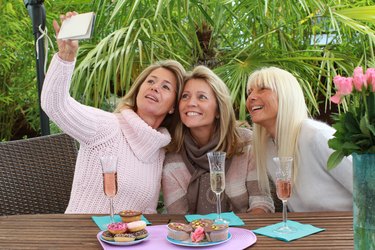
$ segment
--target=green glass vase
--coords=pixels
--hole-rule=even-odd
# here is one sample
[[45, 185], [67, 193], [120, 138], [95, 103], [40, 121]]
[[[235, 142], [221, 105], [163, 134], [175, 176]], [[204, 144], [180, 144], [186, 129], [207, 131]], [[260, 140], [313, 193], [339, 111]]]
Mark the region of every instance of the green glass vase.
[[375, 154], [359, 154], [353, 153], [353, 218], [354, 240], [354, 250], [375, 250]]

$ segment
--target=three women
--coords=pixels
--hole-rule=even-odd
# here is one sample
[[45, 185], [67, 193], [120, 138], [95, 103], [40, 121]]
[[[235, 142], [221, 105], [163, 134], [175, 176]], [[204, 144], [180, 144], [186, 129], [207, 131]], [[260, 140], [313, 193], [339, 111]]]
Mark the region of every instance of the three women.
[[[331, 152], [327, 145], [327, 140], [333, 133], [333, 129], [322, 123], [309, 119], [302, 92], [295, 78], [287, 72], [276, 68], [263, 69], [254, 73], [249, 79], [247, 106], [254, 123], [254, 140], [249, 129], [239, 127], [236, 123], [228, 90], [223, 82], [208, 68], [199, 65], [185, 78], [186, 85], [178, 108], [181, 113], [181, 122], [174, 133], [170, 121], [178, 119], [177, 103], [181, 92], [184, 70], [180, 64], [174, 61], [160, 62], [147, 68], [135, 81], [130, 91], [113, 114], [79, 104], [69, 96], [69, 88], [79, 42], [58, 40], [59, 52], [54, 57], [47, 74], [42, 94], [42, 107], [50, 117], [67, 133], [81, 143], [78, 157], [70, 202], [66, 213], [103, 213], [107, 212], [106, 199], [103, 193], [99, 156], [101, 151], [108, 150], [119, 155], [119, 196], [116, 200], [116, 207], [140, 210], [146, 213], [154, 213], [159, 195], [161, 169], [164, 157], [164, 149], [171, 139], [167, 131], [159, 126], [170, 128], [176, 141], [169, 147], [171, 152], [167, 156], [163, 173], [163, 192], [168, 212], [179, 213], [205, 213], [214, 211], [215, 198], [209, 187], [208, 165], [206, 153], [214, 150], [227, 151], [226, 188], [222, 203], [224, 210], [232, 210], [236, 212], [271, 212], [274, 208], [268, 190], [268, 173], [274, 179], [275, 166], [272, 161], [273, 156], [294, 156], [295, 189], [289, 203], [291, 211], [302, 211], [351, 209], [351, 160], [345, 158], [341, 166], [328, 173], [325, 166], [326, 160]], [[67, 13], [62, 19], [68, 18], [77, 13]], [[55, 32], [59, 32], [59, 25], [54, 21]]]

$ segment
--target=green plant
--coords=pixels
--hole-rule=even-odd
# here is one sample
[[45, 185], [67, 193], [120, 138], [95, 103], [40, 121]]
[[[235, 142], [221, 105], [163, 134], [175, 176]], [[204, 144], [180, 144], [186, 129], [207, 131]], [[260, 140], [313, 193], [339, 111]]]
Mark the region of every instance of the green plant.
[[328, 159], [328, 169], [332, 169], [340, 163], [343, 157], [355, 153], [359, 154], [370, 153], [375, 154], [375, 68], [368, 68], [364, 76], [362, 67], [357, 67], [354, 71], [353, 77], [347, 77], [336, 76], [333, 80], [337, 89], [336, 95], [331, 98], [331, 101], [338, 104], [343, 102], [344, 111], [337, 116], [335, 124], [333, 126], [336, 130], [333, 138], [328, 141], [329, 147], [335, 150]]
[[[234, 106], [241, 120], [247, 117], [245, 105], [245, 91], [247, 79], [250, 72], [259, 67], [273, 65], [283, 68], [293, 73], [301, 83], [311, 115], [332, 108], [329, 100], [324, 98], [331, 96], [332, 90], [332, 78], [337, 70], [346, 74], [357, 65], [373, 60], [375, 1], [371, 0], [287, 0], [283, 1], [207, 0], [203, 1], [183, 0], [115, 0], [111, 1], [97, 0], [44, 0], [47, 17], [46, 25], [53, 41], [52, 19], [58, 19], [59, 14], [74, 10], [80, 13], [94, 10], [97, 14], [93, 39], [82, 42], [77, 60], [77, 65], [71, 89], [73, 97], [82, 103], [108, 109], [112, 107], [110, 102], [113, 96], [122, 97], [131, 85], [134, 79], [143, 68], [156, 60], [170, 58], [179, 60], [188, 70], [198, 64], [205, 64], [215, 71], [227, 84], [231, 91]], [[0, 0], [0, 21], [5, 24], [0, 30], [0, 110], [1, 140], [9, 140], [14, 134], [14, 127], [18, 127], [18, 117], [25, 117], [28, 126], [39, 131], [38, 99], [36, 89], [34, 42], [30, 19], [22, 0]], [[333, 36], [333, 40], [319, 45], [319, 37], [325, 35]], [[26, 92], [27, 106], [21, 99]], [[22, 91], [8, 91], [19, 87]]]
[[[34, 39], [32, 31], [31, 21], [24, 4], [23, 0], [0, 0], [0, 22], [4, 24], [0, 30], [0, 134], [0, 141], [23, 138], [29, 136], [36, 136], [40, 131], [40, 123], [37, 85], [34, 47]], [[90, 0], [72, 1], [45, 1], [44, 3], [47, 15], [47, 24], [52, 23], [52, 18], [56, 18], [61, 13], [74, 9], [85, 11], [89, 9]]]
[[[124, 95], [141, 69], [155, 60], [170, 58], [179, 60], [188, 70], [198, 64], [205, 64], [214, 70], [227, 84], [231, 91], [234, 106], [242, 120], [246, 118], [245, 91], [248, 75], [255, 69], [263, 66], [276, 65], [293, 73], [301, 83], [310, 111], [313, 115], [330, 108], [330, 104], [325, 97], [331, 95], [332, 88], [331, 83], [335, 68], [347, 72], [363, 58], [374, 58], [372, 48], [375, 38], [373, 29], [375, 6], [370, 6], [373, 1], [333, 1], [292, 1], [231, 1], [223, 0], [189, 1], [173, 0], [169, 1], [155, 0], [132, 1], [118, 0], [110, 2], [100, 2], [96, 5], [98, 17], [97, 44], [88, 44], [80, 48], [78, 63], [73, 80], [72, 92], [75, 98], [87, 104], [99, 107], [105, 102], [111, 94]], [[315, 38], [324, 35], [334, 36], [332, 41], [322, 44], [317, 43]]]
[[[26, 14], [26, 8], [13, 1], [2, 1], [0, 12], [0, 22], [6, 24], [0, 31], [0, 79], [1, 83], [0, 88], [0, 140], [8, 140], [26, 123], [28, 118], [34, 117], [38, 117], [34, 112], [37, 108], [37, 101], [35, 104], [33, 100], [37, 100], [37, 93], [33, 80], [35, 77], [31, 72], [32, 64], [34, 63], [33, 58], [29, 56], [28, 47], [33, 48], [33, 38], [32, 33], [26, 35], [25, 28], [29, 25]], [[38, 129], [39, 125], [33, 122], [26, 125]]]

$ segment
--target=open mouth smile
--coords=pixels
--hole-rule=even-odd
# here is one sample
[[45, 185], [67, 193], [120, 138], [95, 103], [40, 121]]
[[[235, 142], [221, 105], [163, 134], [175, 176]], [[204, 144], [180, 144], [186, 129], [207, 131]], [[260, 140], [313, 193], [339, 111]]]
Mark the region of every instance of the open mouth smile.
[[255, 106], [254, 105], [251, 109], [251, 111], [254, 111], [263, 109], [263, 106], [259, 105]]
[[146, 95], [145, 98], [149, 99], [155, 102], [159, 102], [158, 98], [156, 96], [150, 95]]
[[197, 116], [202, 115], [200, 113], [196, 112], [187, 112], [185, 113], [187, 117], [188, 115], [189, 117], [193, 116]]

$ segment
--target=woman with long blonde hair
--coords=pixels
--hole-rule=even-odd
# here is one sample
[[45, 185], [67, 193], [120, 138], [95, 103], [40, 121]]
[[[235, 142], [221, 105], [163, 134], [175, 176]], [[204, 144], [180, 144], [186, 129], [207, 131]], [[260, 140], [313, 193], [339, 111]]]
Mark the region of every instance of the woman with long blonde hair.
[[[253, 150], [261, 184], [266, 184], [269, 177], [275, 183], [276, 166], [272, 158], [285, 156], [293, 157], [293, 176], [294, 186], [291, 197], [288, 201], [288, 210], [295, 211], [346, 210], [352, 210], [352, 168], [351, 158], [345, 158], [336, 169], [328, 171], [326, 165], [329, 155], [333, 152], [328, 146], [328, 139], [332, 137], [335, 130], [326, 124], [309, 118], [307, 109], [302, 90], [297, 80], [291, 73], [276, 67], [267, 67], [256, 71], [250, 75], [247, 87], [248, 98], [246, 104], [253, 123]], [[266, 185], [263, 189], [270, 189]]]

